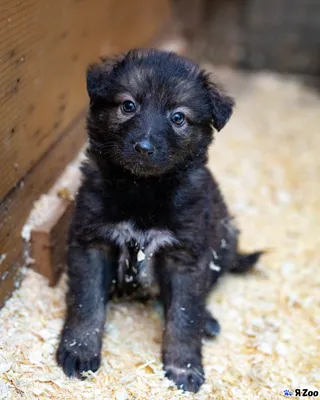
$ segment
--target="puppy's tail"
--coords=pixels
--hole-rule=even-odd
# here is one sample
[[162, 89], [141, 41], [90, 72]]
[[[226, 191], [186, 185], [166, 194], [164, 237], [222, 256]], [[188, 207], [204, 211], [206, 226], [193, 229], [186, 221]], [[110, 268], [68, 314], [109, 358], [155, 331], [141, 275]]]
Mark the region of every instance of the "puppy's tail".
[[258, 261], [263, 254], [265, 254], [265, 251], [255, 251], [257, 252], [243, 254], [241, 253], [237, 253], [235, 261], [232, 264], [231, 269], [230, 267], [230, 272], [236, 274], [240, 274], [245, 273], [253, 269], [254, 266]]

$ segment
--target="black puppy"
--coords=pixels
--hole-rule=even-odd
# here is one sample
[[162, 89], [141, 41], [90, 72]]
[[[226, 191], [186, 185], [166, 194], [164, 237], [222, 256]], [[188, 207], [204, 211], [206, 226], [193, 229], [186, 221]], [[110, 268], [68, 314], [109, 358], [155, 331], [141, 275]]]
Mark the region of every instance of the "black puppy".
[[201, 350], [201, 340], [204, 333], [217, 330], [219, 326], [206, 310], [206, 298], [216, 280], [225, 271], [241, 272], [250, 268], [259, 258], [260, 252], [245, 256], [237, 254], [237, 231], [234, 227], [217, 184], [206, 167], [208, 147], [213, 138], [213, 128], [220, 132], [232, 114], [233, 100], [221, 92], [208, 75], [192, 62], [175, 54], [151, 50], [134, 50], [114, 60], [103, 59], [89, 68], [87, 75], [87, 87], [90, 98], [90, 107], [87, 126], [89, 138], [88, 160], [82, 167], [84, 178], [78, 195], [70, 233], [68, 256], [69, 290], [67, 296], [67, 314], [57, 355], [58, 362], [68, 376], [81, 376], [82, 371], [98, 369], [99, 365], [107, 301], [114, 292], [127, 294], [151, 287], [158, 287], [165, 314], [165, 326], [163, 342], [163, 360], [165, 373], [182, 389], [197, 392], [204, 381]]

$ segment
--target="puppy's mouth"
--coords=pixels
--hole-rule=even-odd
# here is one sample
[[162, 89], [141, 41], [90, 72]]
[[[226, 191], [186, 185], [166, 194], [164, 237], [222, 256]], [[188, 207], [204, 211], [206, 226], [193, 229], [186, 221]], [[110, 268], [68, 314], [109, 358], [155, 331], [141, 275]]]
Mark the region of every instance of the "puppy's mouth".
[[143, 176], [152, 176], [159, 175], [163, 172], [162, 168], [154, 163], [150, 160], [138, 159], [134, 160], [127, 160], [123, 165], [125, 169], [130, 170], [133, 174]]
[[159, 159], [153, 156], [149, 157], [142, 157], [137, 154], [131, 154], [129, 155], [123, 156], [121, 164], [123, 168], [131, 172], [136, 175], [145, 177], [150, 176], [158, 176], [167, 171], [166, 164]]

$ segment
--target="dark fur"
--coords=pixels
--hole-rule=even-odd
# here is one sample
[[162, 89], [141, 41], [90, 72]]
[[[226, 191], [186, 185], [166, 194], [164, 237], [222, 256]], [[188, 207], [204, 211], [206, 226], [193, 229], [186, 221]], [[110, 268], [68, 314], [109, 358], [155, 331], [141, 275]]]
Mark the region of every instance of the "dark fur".
[[[213, 285], [222, 273], [228, 270], [241, 273], [257, 261], [259, 254], [243, 256], [237, 254], [237, 231], [234, 227], [217, 184], [206, 167], [208, 147], [213, 137], [213, 129], [222, 130], [232, 113], [233, 101], [221, 91], [199, 67], [190, 61], [174, 54], [150, 50], [136, 50], [113, 60], [104, 60], [88, 68], [87, 85], [90, 98], [90, 109], [88, 117], [89, 159], [82, 167], [84, 178], [78, 195], [70, 233], [68, 260], [69, 290], [67, 296], [68, 311], [57, 355], [58, 362], [68, 376], [80, 376], [82, 371], [90, 369], [94, 371], [99, 367], [102, 339], [107, 301], [112, 294], [139, 295], [152, 284], [158, 285], [165, 314], [165, 326], [163, 342], [163, 363], [167, 376], [183, 389], [196, 392], [204, 381], [201, 350], [202, 334], [217, 334], [220, 330], [217, 322], [206, 310], [206, 299]], [[183, 109], [187, 117], [187, 124], [181, 128], [174, 127], [169, 118], [170, 111]], [[135, 152], [133, 145], [144, 139], [149, 141], [155, 149], [153, 154], [144, 156]], [[136, 101], [136, 114], [128, 116], [121, 111], [121, 103], [128, 98]], [[139, 249], [145, 250], [146, 260], [137, 261]], [[148, 279], [141, 279], [145, 271]]]

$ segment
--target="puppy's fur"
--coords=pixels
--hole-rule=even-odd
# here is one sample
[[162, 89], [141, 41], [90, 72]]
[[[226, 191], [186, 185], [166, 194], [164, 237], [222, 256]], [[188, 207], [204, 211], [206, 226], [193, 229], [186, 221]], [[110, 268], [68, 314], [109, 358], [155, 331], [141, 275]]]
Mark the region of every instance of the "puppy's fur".
[[164, 368], [168, 377], [185, 390], [197, 392], [204, 380], [201, 350], [201, 340], [204, 333], [218, 333], [218, 322], [205, 310], [206, 298], [216, 280], [224, 271], [244, 272], [256, 262], [260, 253], [242, 256], [237, 253], [238, 230], [234, 227], [217, 184], [206, 167], [208, 146], [212, 142], [214, 129], [220, 132], [232, 114], [233, 100], [222, 92], [204, 71], [190, 61], [174, 54], [152, 50], [134, 50], [113, 60], [104, 59], [88, 68], [87, 82], [90, 104], [87, 127], [89, 138], [88, 160], [82, 167], [84, 178], [78, 195], [70, 233], [68, 257], [69, 290], [67, 296], [67, 314], [57, 355], [58, 362], [68, 376], [80, 376], [84, 370], [97, 370], [100, 363], [100, 356], [107, 301], [113, 294], [132, 295], [155, 291], [151, 288], [157, 287], [164, 307], [165, 323], [162, 352]]

